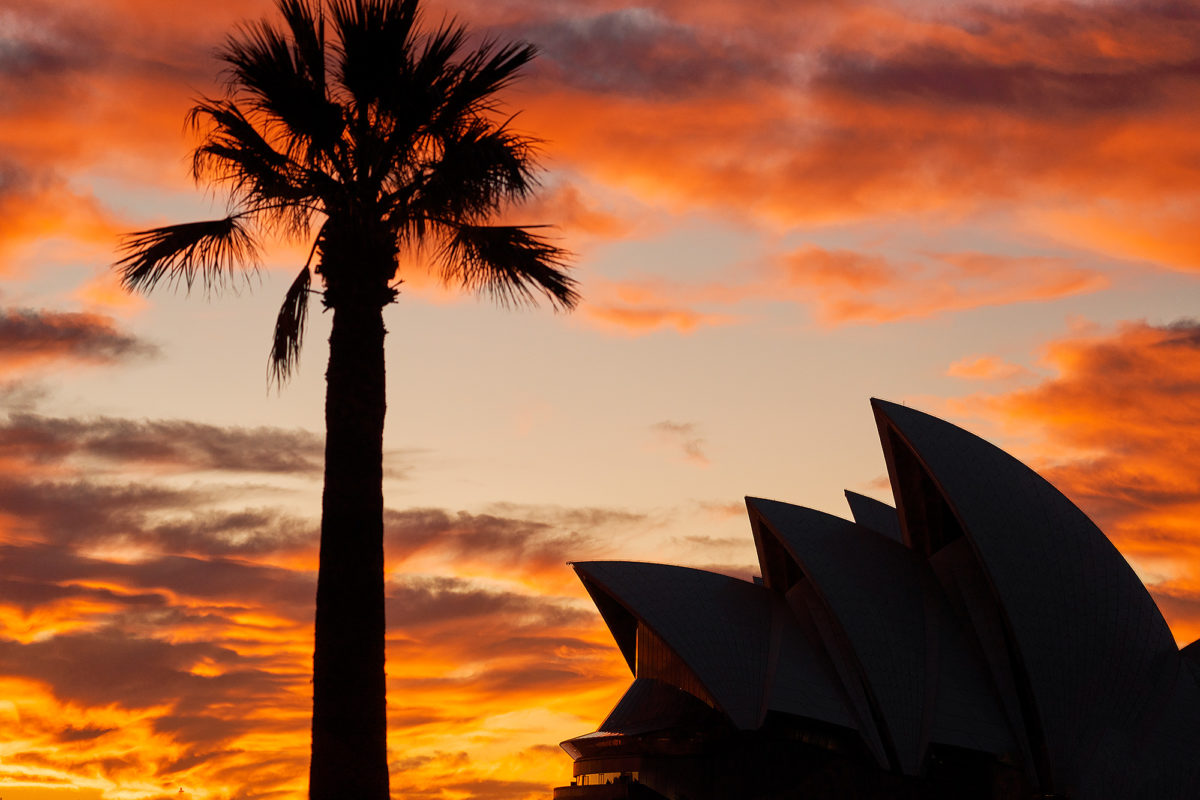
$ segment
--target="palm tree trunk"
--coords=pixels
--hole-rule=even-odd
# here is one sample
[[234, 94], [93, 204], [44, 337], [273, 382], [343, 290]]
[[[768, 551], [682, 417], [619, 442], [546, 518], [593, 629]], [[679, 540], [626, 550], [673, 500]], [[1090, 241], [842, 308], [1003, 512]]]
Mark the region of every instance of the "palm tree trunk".
[[387, 800], [389, 796], [386, 739], [386, 716], [382, 466], [382, 441], [385, 410], [384, 329], [380, 304], [367, 301], [339, 304], [334, 310], [327, 378], [325, 471], [315, 626], [310, 800]]

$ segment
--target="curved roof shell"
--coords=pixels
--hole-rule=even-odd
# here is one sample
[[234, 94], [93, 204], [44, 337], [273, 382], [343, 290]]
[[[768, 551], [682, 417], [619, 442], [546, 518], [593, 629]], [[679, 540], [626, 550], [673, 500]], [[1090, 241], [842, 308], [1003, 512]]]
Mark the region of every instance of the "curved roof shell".
[[897, 507], [847, 491], [854, 522], [782, 502], [746, 498], [763, 578], [759, 584], [696, 569], [631, 562], [589, 562], [573, 564], [637, 678], [605, 723], [613, 733], [711, 725], [708, 707], [745, 732], [760, 729], [769, 713], [804, 719], [857, 731], [868, 760], [893, 773], [920, 775], [946, 753], [962, 752], [1016, 776], [1032, 792], [1080, 798], [1191, 798], [1200, 796], [1200, 641], [1179, 651], [1153, 599], [1118, 551], [1086, 516], [1044, 478], [988, 442], [937, 418], [891, 403], [871, 401]]
[[[572, 565], [593, 598], [603, 595], [629, 615], [625, 621], [612, 611], [605, 617], [610, 629], [627, 630], [640, 624], [656, 639], [665, 644], [699, 682], [704, 692], [740, 729], [757, 729], [770, 709], [800, 714], [843, 727], [854, 727], [854, 719], [846, 710], [839, 687], [813, 646], [790, 621], [791, 614], [782, 598], [763, 587], [724, 575], [690, 568], [637, 562], [577, 562]], [[626, 656], [638, 677], [650, 677], [637, 668], [636, 642], [625, 638]], [[786, 691], [772, 691], [776, 684], [787, 687]]]
[[775, 501], [747, 498], [756, 536], [775, 536], [814, 587], [817, 601], [825, 605], [850, 644], [850, 656], [839, 661], [841, 678], [848, 690], [865, 685], [870, 716], [895, 768], [907, 774], [919, 774], [931, 741], [993, 753], [1014, 752], [1016, 744], [982, 663], [964, 643], [963, 631], [941, 594], [927, 562], [899, 542], [859, 525], [819, 511]]
[[872, 400], [905, 539], [915, 549], [931, 556], [963, 536], [987, 579], [1002, 617], [1003, 631], [1026, 721], [1043, 761], [1043, 780], [1063, 791], [1076, 787], [1107, 755], [1106, 737], [1137, 730], [1142, 717], [1165, 685], [1178, 650], [1155, 603], [1127, 562], [1092, 522], [1049, 482], [997, 447], [947, 422], [903, 406]]
[[847, 490], [844, 493], [854, 521], [863, 526], [877, 532], [894, 541], [903, 542], [903, 536], [897, 512], [895, 508], [883, 502], [867, 496]]

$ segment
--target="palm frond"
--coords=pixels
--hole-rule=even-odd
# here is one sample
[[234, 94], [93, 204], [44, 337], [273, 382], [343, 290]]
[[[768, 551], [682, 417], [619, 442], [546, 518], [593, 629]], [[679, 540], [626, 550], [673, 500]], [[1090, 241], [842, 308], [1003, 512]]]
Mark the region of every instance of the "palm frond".
[[205, 180], [232, 181], [235, 189], [253, 192], [256, 185], [267, 180], [274, 191], [295, 192], [304, 191], [305, 168], [289, 155], [275, 148], [241, 108], [231, 101], [202, 99], [189, 112], [187, 119], [189, 125], [205, 137], [193, 156], [193, 175], [197, 181]]
[[416, 59], [412, 67], [417, 83], [433, 87], [452, 85], [457, 78], [457, 73], [452, 61], [466, 44], [468, 33], [466, 27], [452, 20], [448, 20], [426, 38], [420, 54]]
[[[403, 166], [418, 140], [433, 133], [433, 124], [444, 118], [441, 110], [446, 104], [446, 99], [458, 79], [458, 67], [453, 61], [466, 44], [468, 37], [467, 28], [450, 20], [435, 31], [426, 35], [419, 53], [414, 42], [409, 42], [408, 63], [379, 95], [379, 115], [390, 121], [390, 129], [383, 138], [379, 162], [390, 168]], [[463, 121], [459, 116], [454, 123]]]
[[436, 84], [440, 89], [441, 102], [429, 127], [434, 133], [443, 133], [459, 123], [462, 119], [495, 111], [499, 105], [496, 94], [518, 77], [522, 68], [536, 56], [537, 50], [532, 44], [516, 42], [497, 48], [495, 41], [488, 40], [454, 66], [441, 65]]
[[307, 264], [294, 281], [286, 294], [276, 320], [272, 347], [269, 359], [269, 382], [281, 387], [288, 381], [298, 367], [303, 336], [307, 321], [311, 280], [311, 272]]
[[222, 289], [236, 273], [256, 270], [257, 245], [237, 214], [222, 219], [165, 226], [132, 233], [123, 237], [118, 251], [124, 255], [113, 265], [119, 272], [123, 287], [132, 292], [147, 292], [163, 281], [173, 288], [182, 283], [189, 292], [197, 278], [208, 292]]
[[324, 14], [319, 2], [315, 10], [309, 0], [278, 0], [278, 7], [288, 25], [292, 39], [292, 62], [307, 79], [312, 88], [323, 94], [326, 88], [326, 75], [327, 69], [325, 47], [324, 24]]
[[199, 102], [189, 113], [189, 123], [201, 131], [204, 138], [193, 154], [193, 174], [196, 180], [220, 181], [227, 183], [236, 206], [247, 212], [263, 212], [270, 221], [281, 223], [288, 233], [305, 232], [316, 205], [337, 191], [337, 183], [322, 171], [308, 168], [274, 147], [238, 106], [231, 101], [206, 99]]
[[441, 141], [440, 151], [432, 163], [427, 164], [420, 179], [407, 191], [397, 186], [396, 200], [410, 216], [446, 217], [469, 222], [492, 212], [505, 201], [523, 199], [537, 183], [533, 174], [534, 140], [511, 131], [506, 124], [498, 125], [478, 116]]
[[447, 282], [457, 282], [469, 290], [488, 294], [503, 305], [534, 305], [539, 294], [546, 297], [556, 309], [571, 310], [581, 298], [576, 290], [577, 282], [566, 274], [568, 254], [524, 226], [452, 225], [439, 254], [442, 278]]
[[495, 40], [488, 40], [460, 64], [461, 77], [457, 84], [453, 99], [465, 108], [476, 109], [493, 107], [494, 95], [506, 87], [519, 75], [520, 71], [536, 57], [537, 50], [534, 45], [524, 42], [513, 42], [498, 48]]
[[283, 142], [289, 155], [313, 167], [340, 167], [335, 149], [346, 124], [339, 107], [328, 95], [327, 88], [323, 19], [307, 0], [279, 0], [278, 5], [287, 25], [286, 31], [265, 20], [241, 26], [236, 34], [229, 37], [219, 55], [228, 65], [228, 91], [230, 99], [245, 104], [247, 110], [261, 114], [261, 126], [265, 129], [278, 129], [278, 136], [268, 137]]
[[412, 50], [412, 37], [419, 20], [418, 0], [332, 0], [330, 9], [332, 22], [337, 36], [333, 45], [337, 56], [335, 71], [339, 83], [347, 90], [354, 105], [363, 109], [389, 92], [394, 84], [408, 68]]

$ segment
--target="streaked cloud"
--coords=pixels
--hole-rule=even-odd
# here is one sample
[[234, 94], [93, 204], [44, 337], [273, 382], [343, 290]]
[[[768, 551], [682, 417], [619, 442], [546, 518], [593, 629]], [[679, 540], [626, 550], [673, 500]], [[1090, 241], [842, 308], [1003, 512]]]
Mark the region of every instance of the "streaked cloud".
[[1020, 365], [1005, 361], [995, 356], [981, 355], [958, 360], [946, 367], [946, 375], [971, 380], [1003, 380], [1030, 375], [1030, 371]]
[[[545, 191], [509, 213], [514, 222], [554, 223], [576, 262], [587, 300], [575, 317], [588, 336], [682, 335], [682, 346], [781, 314], [819, 328], [832, 350], [858, 326], [884, 326], [1018, 304], [1063, 301], [1109, 291], [1108, 274], [1195, 273], [1200, 263], [1200, 105], [1200, 11], [1176, 2], [901, 3], [887, 0], [579, 2], [453, 0], [427, 9], [537, 43], [543, 54], [509, 98], [515, 126], [543, 139]], [[7, 282], [0, 324], [0, 560], [0, 785], [139, 800], [188, 792], [243, 799], [301, 795], [306, 771], [320, 438], [304, 430], [166, 419], [136, 403], [91, 414], [74, 397], [56, 405], [64, 366], [119, 367], [154, 355], [154, 344], [116, 321], [133, 309], [106, 273], [117, 233], [171, 220], [194, 201], [181, 122], [194, 97], [218, 85], [213, 51], [237, 20], [269, 12], [270, 0], [212, 0], [201, 6], [133, 0], [0, 0], [0, 273]], [[443, 507], [406, 496], [387, 512], [390, 719], [394, 791], [407, 797], [545, 798], [570, 768], [552, 739], [589, 730], [619, 695], [626, 667], [564, 561], [687, 547], [698, 562], [748, 577], [754, 568], [722, 535], [682, 534], [639, 510], [503, 504], [477, 487], [464, 487], [461, 507]], [[1037, 375], [997, 356], [1008, 348], [974, 344], [959, 362], [923, 367], [980, 383], [958, 410], [994, 421], [1131, 555], [1182, 640], [1200, 637], [1200, 551], [1194, 541], [1200, 466], [1189, 445], [1200, 422], [1196, 323], [1077, 331], [1048, 344]], [[733, 230], [753, 243], [719, 266], [700, 270], [683, 250], [639, 262], [637, 247], [683, 222]], [[643, 419], [630, 434], [634, 451], [650, 437], [668, 458], [706, 465], [717, 429], [697, 422]], [[403, 274], [424, 303], [456, 299], [414, 257]], [[560, 368], [556, 413], [572, 424], [568, 368]], [[706, 502], [705, 518], [718, 530], [741, 509]], [[409, 476], [405, 454], [390, 453], [393, 477]]]
[[513, 33], [538, 45], [542, 56], [534, 70], [538, 79], [600, 95], [672, 100], [735, 90], [741, 85], [783, 81], [788, 77], [780, 57], [750, 37], [741, 38], [711, 27], [693, 25], [686, 15], [664, 13], [652, 6], [637, 6], [550, 19], [515, 29]]
[[921, 253], [906, 259], [853, 250], [833, 250], [809, 245], [779, 256], [763, 267], [730, 269], [730, 280], [689, 283], [662, 279], [618, 282], [596, 281], [595, 298], [580, 309], [590, 321], [617, 328], [630, 335], [641, 335], [668, 328], [687, 334], [706, 327], [748, 323], [761, 315], [764, 304], [791, 303], [808, 309], [814, 322], [821, 327], [886, 323], [926, 318], [984, 307], [1053, 300], [1099, 291], [1109, 286], [1109, 277], [1072, 259], [1047, 256], [1017, 257], [970, 251]]
[[0, 372], [10, 372], [64, 360], [96, 364], [111, 364], [121, 361], [154, 354], [157, 350], [153, 345], [120, 330], [112, 318], [96, 314], [21, 308], [1, 308], [0, 313]]
[[86, 457], [123, 465], [144, 464], [162, 468], [315, 475], [321, 472], [324, 446], [323, 438], [311, 432], [297, 429], [224, 427], [181, 420], [134, 420], [106, 417], [84, 419], [48, 417], [30, 413], [15, 413], [0, 423], [0, 457], [22, 457], [34, 462]]
[[[6, 786], [69, 786], [152, 797], [162, 790], [205, 786], [233, 797], [263, 797], [302, 791], [307, 757], [312, 604], [315, 591], [316, 522], [282, 507], [245, 505], [262, 486], [229, 482], [230, 476], [311, 477], [318, 463], [321, 441], [309, 432], [193, 424], [172, 420], [76, 419], [17, 412], [0, 427], [0, 690], [15, 700], [16, 717], [4, 720], [5, 744], [20, 743], [18, 758], [6, 758], [0, 777]], [[555, 782], [561, 759], [541, 752], [527, 781], [504, 778], [493, 759], [438, 756], [467, 736], [535, 748], [544, 734], [544, 719], [512, 719], [513, 707], [541, 708], [557, 722], [603, 713], [622, 666], [562, 562], [599, 546], [591, 536], [640, 523], [639, 515], [603, 509], [497, 506], [491, 514], [430, 508], [387, 511], [388, 547], [393, 564], [388, 582], [390, 729], [406, 743], [395, 752], [423, 764], [416, 774], [398, 774], [397, 785], [476, 785], [520, 797]]]
[[1107, 278], [1066, 259], [1051, 257], [1012, 257], [973, 252], [928, 254], [923, 258], [899, 264], [882, 257], [809, 247], [790, 254], [785, 263], [787, 284], [814, 302], [817, 322], [829, 325], [853, 323], [881, 323], [990, 306], [1054, 299], [1097, 290], [1107, 285]]
[[684, 460], [702, 466], [708, 466], [711, 462], [705, 452], [706, 440], [701, 434], [699, 424], [692, 422], [680, 422], [665, 420], [656, 423], [650, 427], [662, 441], [680, 450]]
[[726, 314], [707, 313], [686, 308], [614, 306], [585, 303], [581, 311], [587, 318], [604, 327], [632, 335], [640, 335], [666, 329], [685, 334], [691, 333], [703, 327], [733, 324], [737, 318]]

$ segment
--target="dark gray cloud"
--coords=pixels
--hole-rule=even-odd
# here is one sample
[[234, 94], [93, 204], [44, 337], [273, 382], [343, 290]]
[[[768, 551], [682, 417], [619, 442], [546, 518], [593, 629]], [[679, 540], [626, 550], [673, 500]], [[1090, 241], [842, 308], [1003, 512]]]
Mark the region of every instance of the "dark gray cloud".
[[0, 424], [0, 454], [14, 455], [38, 462], [58, 461], [73, 455], [84, 455], [115, 463], [146, 462], [194, 470], [214, 470], [319, 475], [323, 464], [323, 439], [319, 435], [300, 429], [225, 427], [180, 420], [135, 420], [103, 417], [88, 419], [52, 418], [29, 413], [16, 413]]
[[[1174, 107], [1182, 93], [1200, 97], [1200, 44], [1179, 48], [1200, 21], [1196, 6], [1172, 2], [1021, 5], [1011, 9], [970, 6], [948, 8], [943, 20], [971, 34], [969, 38], [946, 43], [910, 45], [880, 57], [844, 44], [823, 51], [814, 88], [866, 102], [965, 110], [991, 108], [1041, 119], [1060, 119], [1124, 113], [1135, 110]], [[1136, 44], [1125, 52], [1096, 44], [1106, 40]], [[1158, 57], [1149, 54], [1155, 40], [1162, 44]]]
[[[156, 773], [159, 777], [164, 777], [187, 770], [204, 763], [239, 754], [245, 751], [235, 749], [226, 749], [222, 750], [191, 750], [184, 756], [161, 766]], [[245, 722], [239, 723], [233, 721], [214, 718], [207, 718], [213, 725], [212, 733], [218, 735], [217, 741], [226, 741], [232, 736], [246, 732], [255, 726]], [[163, 718], [155, 719], [155, 730], [159, 732], [175, 733], [168, 728], [160, 728], [158, 724]], [[197, 731], [193, 729], [189, 729], [185, 732], [190, 735], [183, 740], [194, 743], [198, 741], [190, 736]]]
[[49, 544], [77, 546], [87, 544], [120, 542], [154, 546], [164, 552], [210, 555], [246, 555], [316, 547], [318, 526], [312, 521], [275, 508], [246, 508], [238, 510], [216, 510], [204, 507], [217, 500], [230, 498], [231, 492], [220, 487], [177, 489], [154, 483], [116, 484], [81, 480], [60, 482], [0, 476], [0, 515], [10, 516], [18, 529]]
[[168, 25], [150, 15], [120, 15], [119, 11], [94, 4], [50, 2], [42, 0], [0, 0], [0, 12], [4, 23], [0, 31], [0, 98], [16, 103], [23, 99], [54, 103], [92, 99], [92, 88], [117, 74], [161, 77], [186, 85], [201, 85], [216, 76], [213, 51], [220, 38], [206, 41], [194, 35], [196, 30]]
[[504, 563], [547, 564], [561, 564], [571, 557], [578, 557], [585, 542], [584, 537], [566, 533], [547, 522], [464, 512], [451, 513], [441, 509], [411, 509], [403, 511], [389, 510], [385, 513], [386, 545], [389, 556], [404, 559], [426, 548], [435, 548], [453, 555], [502, 559]]
[[40, 82], [54, 76], [96, 69], [105, 59], [105, 32], [88, 13], [65, 13], [64, 9], [37, 2], [13, 2], [6, 0], [0, 3], [0, 13], [5, 21], [0, 33], [0, 76], [7, 87], [19, 87], [23, 84]]
[[447, 622], [493, 618], [506, 628], [515, 630], [524, 627], [567, 626], [585, 621], [592, 616], [562, 602], [537, 596], [483, 588], [458, 578], [439, 576], [406, 576], [388, 586], [387, 613], [388, 627], [392, 629], [418, 630], [427, 626], [440, 626]]
[[581, 691], [587, 688], [613, 684], [610, 674], [598, 674], [589, 670], [572, 668], [566, 664], [548, 666], [544, 653], [539, 659], [527, 658], [520, 663], [494, 667], [465, 677], [427, 676], [393, 679], [389, 681], [389, 691], [404, 695], [460, 689], [477, 695], [499, 697], [517, 697], [523, 694], [542, 696], [558, 691], [569, 692]]
[[1192, 84], [1200, 94], [1200, 58], [1177, 64], [1125, 68], [1114, 63], [1111, 71], [1056, 69], [1032, 63], [1000, 64], [987, 62], [969, 54], [938, 47], [914, 47], [882, 60], [865, 54], [842, 52], [825, 54], [817, 88], [877, 103], [916, 103], [938, 107], [968, 108], [995, 108], [1041, 118], [1126, 112], [1178, 101], [1169, 90], [1182, 81]]
[[157, 350], [145, 341], [119, 330], [112, 318], [95, 314], [26, 309], [7, 308], [0, 310], [0, 366], [26, 364], [31, 361], [76, 360], [100, 363], [112, 363], [154, 354]]
[[101, 484], [83, 480], [62, 482], [27, 480], [22, 476], [0, 476], [0, 513], [16, 519], [17, 525], [27, 533], [36, 531], [47, 538], [66, 543], [122, 536], [134, 537], [142, 531], [147, 512], [184, 507], [201, 499], [198, 491], [173, 489], [153, 484]]
[[35, 584], [56, 584], [62, 586], [85, 581], [119, 585], [137, 595], [166, 589], [177, 595], [244, 608], [247, 604], [265, 606], [282, 615], [294, 615], [297, 620], [311, 619], [315, 588], [314, 574], [224, 558], [200, 558], [189, 556], [163, 556], [128, 563], [83, 556], [63, 546], [0, 544], [0, 574], [24, 582], [21, 588], [31, 593], [42, 592], [52, 596], [54, 589], [36, 588]]
[[1181, 318], [1161, 327], [1167, 334], [1163, 341], [1156, 345], [1162, 347], [1179, 347], [1196, 349], [1200, 350], [1200, 320], [1189, 318]]
[[616, 509], [555, 507], [496, 504], [490, 508], [497, 513], [449, 512], [435, 507], [385, 511], [385, 530], [387, 553], [390, 558], [405, 559], [420, 551], [438, 551], [454, 557], [491, 560], [504, 566], [522, 565], [528, 568], [559, 568], [567, 561], [591, 557], [604, 551], [603, 543], [614, 529], [638, 527], [647, 523], [646, 515]]
[[114, 728], [103, 728], [91, 726], [77, 727], [68, 726], [57, 733], [55, 738], [58, 742], [65, 743], [84, 741], [91, 741], [115, 730]]
[[146, 538], [156, 541], [162, 548], [177, 552], [233, 556], [243, 556], [298, 549], [315, 549], [319, 541], [319, 525], [314, 521], [294, 516], [275, 508], [248, 508], [236, 511], [203, 511], [185, 512], [185, 516], [149, 526], [145, 530]]
[[21, 609], [27, 614], [37, 607], [68, 599], [79, 599], [138, 608], [163, 608], [170, 602], [165, 594], [149, 592], [127, 594], [115, 592], [110, 589], [69, 584], [63, 585], [9, 577], [0, 577], [0, 604], [11, 605]]
[[[188, 743], [194, 747], [209, 750], [250, 730], [262, 730], [270, 725], [269, 721], [242, 718], [234, 719], [207, 714], [185, 714], [169, 713], [153, 718], [152, 725], [153, 731], [170, 736], [179, 742]], [[185, 758], [167, 765], [163, 772], [174, 772], [185, 768], [180, 765]]]
[[30, 411], [42, 402], [50, 395], [50, 391], [45, 384], [23, 380], [0, 382], [0, 407], [12, 411]]
[[539, 47], [541, 54], [533, 68], [535, 75], [587, 91], [635, 96], [680, 98], [715, 91], [730, 92], [750, 82], [777, 82], [787, 77], [776, 52], [768, 48], [754, 47], [752, 42], [739, 42], [727, 30], [718, 34], [677, 22], [648, 7], [632, 7], [589, 16], [565, 16], [516, 28], [504, 34], [530, 41]]
[[[263, 699], [274, 695], [282, 688], [283, 678], [262, 670], [242, 667], [242, 657], [231, 650], [207, 643], [171, 643], [155, 639], [134, 638], [120, 631], [113, 630], [74, 634], [62, 634], [44, 640], [24, 643], [0, 639], [0, 674], [19, 676], [46, 684], [60, 700], [94, 706], [116, 703], [127, 708], [144, 708], [159, 705], [175, 705], [200, 709], [212, 703], [228, 703], [232, 698]], [[188, 669], [201, 660], [232, 668], [223, 674], [209, 677], [191, 673]]]

